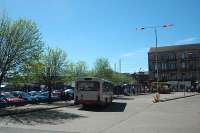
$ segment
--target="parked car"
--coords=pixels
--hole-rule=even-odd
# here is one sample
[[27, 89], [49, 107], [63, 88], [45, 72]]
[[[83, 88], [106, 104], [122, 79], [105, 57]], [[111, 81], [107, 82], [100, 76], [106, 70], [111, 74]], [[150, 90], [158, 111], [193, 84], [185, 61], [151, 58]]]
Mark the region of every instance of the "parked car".
[[3, 95], [0, 95], [0, 108], [3, 107], [9, 106], [8, 105], [6, 99]]
[[57, 97], [62, 98], [64, 96], [64, 92], [61, 90], [54, 90], [52, 93], [52, 95]]
[[48, 100], [47, 97], [46, 97], [42, 95], [41, 96], [41, 92], [33, 91], [29, 92], [30, 95], [34, 98], [35, 98], [36, 102], [44, 102]]
[[[49, 99], [49, 92], [47, 91], [39, 92], [35, 91], [32, 91], [28, 93], [33, 97], [37, 99], [37, 102], [47, 102]], [[59, 100], [60, 98], [61, 97], [55, 96], [52, 94], [51, 96], [52, 100]]]
[[25, 103], [25, 102], [22, 98], [16, 97], [9, 92], [2, 92], [0, 95], [3, 96], [6, 101], [8, 105], [13, 105], [17, 106], [20, 105], [24, 105]]
[[67, 89], [65, 90], [64, 91], [64, 95], [67, 100], [73, 100], [74, 98], [74, 89]]
[[33, 103], [37, 102], [37, 98], [36, 98], [25, 92], [21, 91], [15, 91], [11, 92], [14, 96], [24, 99], [25, 101], [29, 103]]
[[35, 91], [32, 91], [28, 92], [28, 94], [33, 95], [35, 95], [39, 93], [40, 92]]
[[[49, 100], [49, 92], [47, 90], [46, 92], [42, 92], [41, 95], [45, 97], [46, 97], [47, 100]], [[59, 100], [60, 98], [60, 96], [58, 96], [51, 94], [52, 101], [53, 100]]]

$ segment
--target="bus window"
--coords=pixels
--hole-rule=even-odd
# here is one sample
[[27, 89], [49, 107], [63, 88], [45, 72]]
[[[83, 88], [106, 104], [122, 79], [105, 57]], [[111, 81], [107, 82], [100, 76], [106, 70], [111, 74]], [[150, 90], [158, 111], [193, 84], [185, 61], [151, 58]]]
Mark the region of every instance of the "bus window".
[[113, 84], [110, 84], [110, 91], [113, 92]]
[[112, 84], [110, 83], [104, 82], [103, 85], [103, 92], [112, 92]]
[[103, 92], [108, 92], [109, 88], [108, 84], [105, 82], [103, 84]]
[[81, 91], [98, 91], [100, 87], [100, 86], [99, 82], [91, 81], [92, 82], [86, 81], [79, 81], [77, 84], [77, 89]]

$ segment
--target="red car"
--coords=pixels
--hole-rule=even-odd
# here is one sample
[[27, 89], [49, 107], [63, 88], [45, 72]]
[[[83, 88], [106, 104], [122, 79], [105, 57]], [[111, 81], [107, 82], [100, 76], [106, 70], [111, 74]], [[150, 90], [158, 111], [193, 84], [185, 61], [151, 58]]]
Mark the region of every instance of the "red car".
[[25, 101], [22, 99], [18, 97], [13, 96], [10, 92], [3, 92], [0, 94], [3, 98], [4, 96], [4, 98], [9, 105], [24, 105]]
[[64, 96], [64, 92], [61, 90], [55, 90], [52, 92], [53, 96], [58, 96], [56, 97], [62, 98]]

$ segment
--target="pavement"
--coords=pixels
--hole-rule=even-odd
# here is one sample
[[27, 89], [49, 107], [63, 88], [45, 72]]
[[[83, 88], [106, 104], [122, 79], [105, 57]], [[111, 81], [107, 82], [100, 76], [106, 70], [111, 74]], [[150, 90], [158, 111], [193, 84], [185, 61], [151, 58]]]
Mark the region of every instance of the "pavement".
[[28, 132], [33, 133], [44, 133], [48, 132], [53, 133], [122, 133], [120, 132], [129, 133], [161, 133], [199, 133], [200, 129], [199, 124], [200, 126], [200, 95], [198, 95], [186, 98], [174, 100], [168, 102], [152, 103], [152, 98], [154, 94], [149, 95], [122, 97], [120, 97], [114, 100], [113, 104], [109, 106], [104, 108], [94, 107], [86, 108], [82, 108], [80, 105], [76, 106], [72, 106], [43, 111], [26, 113], [27, 114], [19, 114], [11, 116], [7, 116], [1, 117], [0, 126], [0, 133], [7, 133], [11, 132], [22, 133]]
[[31, 112], [46, 110], [53, 109], [57, 108], [70, 106], [73, 105], [73, 101], [56, 101], [58, 102], [54, 102], [50, 104], [46, 103], [34, 104], [29, 104], [22, 106], [18, 106], [16, 107], [14, 106], [3, 108], [0, 109], [0, 116], [5, 116], [10, 115], [21, 114]]
[[15, 128], [1, 127], [0, 129], [0, 133], [78, 133], [76, 132], [71, 132], [57, 131], [46, 130], [34, 129], [27, 129], [19, 128]]
[[199, 93], [195, 92], [172, 92], [169, 94], [160, 94], [160, 101], [162, 102], [174, 100], [182, 98], [185, 98], [197, 95], [199, 95]]

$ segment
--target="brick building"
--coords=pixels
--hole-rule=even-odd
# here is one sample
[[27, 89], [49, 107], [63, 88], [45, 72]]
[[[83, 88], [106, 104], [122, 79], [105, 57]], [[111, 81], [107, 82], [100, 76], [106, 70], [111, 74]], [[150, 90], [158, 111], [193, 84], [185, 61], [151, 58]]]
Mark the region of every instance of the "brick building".
[[[154, 48], [150, 48], [148, 54], [149, 72], [150, 80], [155, 81], [157, 76], [156, 72], [158, 68], [158, 80], [163, 82], [167, 81], [176, 82], [183, 82], [188, 84], [191, 85], [194, 83], [198, 83], [199, 80], [200, 82], [200, 44], [189, 44], [185, 45], [177, 45], [169, 46]], [[158, 59], [157, 58], [158, 65], [156, 65], [156, 54]]]

